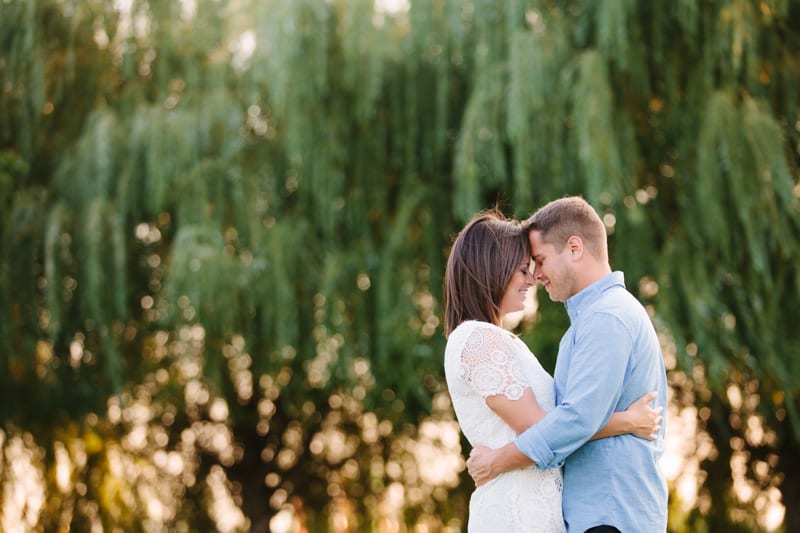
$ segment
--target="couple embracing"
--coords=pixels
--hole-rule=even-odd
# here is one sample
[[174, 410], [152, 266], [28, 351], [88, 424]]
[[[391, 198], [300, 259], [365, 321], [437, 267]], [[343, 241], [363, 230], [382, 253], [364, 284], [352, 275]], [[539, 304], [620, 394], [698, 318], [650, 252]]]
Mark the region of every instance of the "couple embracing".
[[[468, 532], [612, 532], [635, 533], [664, 532], [667, 526], [667, 486], [658, 464], [665, 442], [660, 412], [666, 404], [667, 381], [659, 340], [646, 310], [625, 287], [623, 272], [610, 270], [606, 230], [595, 209], [580, 197], [566, 197], [547, 203], [522, 224], [493, 212], [478, 213], [460, 232], [451, 249], [445, 276], [445, 375], [456, 415], [464, 435], [473, 447], [466, 465], [477, 486], [470, 500]], [[503, 315], [523, 309], [526, 292], [536, 283], [542, 284], [552, 300], [564, 303], [571, 323], [560, 342], [554, 376], [550, 376], [520, 339], [500, 326]]]

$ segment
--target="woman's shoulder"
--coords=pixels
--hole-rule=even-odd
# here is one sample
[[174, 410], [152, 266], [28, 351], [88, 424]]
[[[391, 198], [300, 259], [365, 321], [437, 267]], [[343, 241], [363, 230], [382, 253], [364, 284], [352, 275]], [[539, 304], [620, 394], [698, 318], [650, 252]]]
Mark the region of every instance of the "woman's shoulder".
[[477, 330], [482, 331], [488, 331], [494, 334], [502, 334], [513, 335], [511, 332], [497, 325], [488, 322], [477, 320], [466, 320], [457, 326], [453, 331], [451, 335], [457, 332], [462, 335], [467, 334], [471, 334]]
[[513, 338], [514, 334], [507, 330], [489, 322], [485, 322], [481, 320], [465, 320], [454, 329], [450, 334], [450, 339], [459, 339], [463, 341], [476, 336], [485, 336], [491, 338]]
[[460, 324], [451, 333], [448, 340], [448, 344], [465, 344], [472, 347], [492, 345], [495, 346], [501, 345], [509, 349], [515, 350], [519, 348], [517, 345], [519, 342], [518, 337], [512, 332], [500, 326], [488, 322], [475, 320], [468, 320]]

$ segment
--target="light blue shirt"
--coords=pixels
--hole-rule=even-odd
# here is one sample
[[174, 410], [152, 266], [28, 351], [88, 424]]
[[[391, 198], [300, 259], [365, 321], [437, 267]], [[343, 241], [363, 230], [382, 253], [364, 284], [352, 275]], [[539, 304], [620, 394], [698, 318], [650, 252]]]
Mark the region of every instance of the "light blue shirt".
[[515, 445], [541, 468], [564, 465], [563, 511], [569, 532], [581, 532], [598, 525], [612, 525], [624, 533], [665, 532], [667, 525], [667, 485], [658, 463], [664, 448], [664, 422], [654, 442], [628, 434], [589, 442], [590, 437], [605, 425], [614, 411], [623, 411], [638, 398], [651, 391], [657, 391], [658, 396], [654, 403], [666, 407], [667, 384], [663, 358], [656, 332], [645, 309], [626, 289], [623, 272], [612, 272], [565, 301], [571, 324], [561, 339], [554, 376], [556, 408], [516, 439]]

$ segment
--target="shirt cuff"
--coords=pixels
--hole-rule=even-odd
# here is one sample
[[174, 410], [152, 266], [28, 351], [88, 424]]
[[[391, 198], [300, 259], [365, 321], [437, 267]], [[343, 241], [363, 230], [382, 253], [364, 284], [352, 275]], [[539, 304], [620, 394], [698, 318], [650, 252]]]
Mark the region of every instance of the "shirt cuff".
[[521, 434], [515, 439], [514, 443], [521, 452], [536, 463], [537, 467], [543, 469], [561, 465], [554, 464], [555, 459], [555, 455], [543, 439], [537, 427], [533, 426]]

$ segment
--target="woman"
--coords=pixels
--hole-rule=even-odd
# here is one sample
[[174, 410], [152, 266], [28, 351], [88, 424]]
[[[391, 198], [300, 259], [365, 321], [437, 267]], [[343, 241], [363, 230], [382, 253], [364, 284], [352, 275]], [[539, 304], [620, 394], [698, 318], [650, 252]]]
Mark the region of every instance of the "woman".
[[[529, 267], [530, 259], [529, 243], [518, 222], [507, 219], [495, 212], [484, 212], [475, 216], [458, 235], [452, 247], [445, 273], [445, 376], [458, 421], [465, 436], [472, 446], [481, 445], [497, 448], [513, 440], [520, 433], [545, 416], [547, 411], [554, 408], [553, 380], [522, 341], [500, 326], [503, 315], [523, 309], [527, 291], [534, 283]], [[559, 468], [542, 470], [530, 467], [508, 472], [477, 488], [470, 499], [468, 531], [565, 532], [561, 506], [562, 474]], [[623, 413], [615, 413], [609, 422], [594, 438], [631, 433], [650, 439], [657, 422], [657, 413], [646, 405], [649, 395], [639, 400]]]

